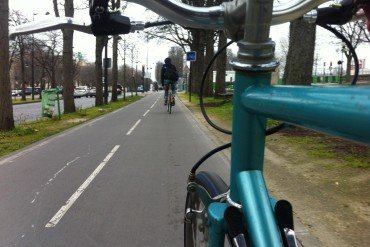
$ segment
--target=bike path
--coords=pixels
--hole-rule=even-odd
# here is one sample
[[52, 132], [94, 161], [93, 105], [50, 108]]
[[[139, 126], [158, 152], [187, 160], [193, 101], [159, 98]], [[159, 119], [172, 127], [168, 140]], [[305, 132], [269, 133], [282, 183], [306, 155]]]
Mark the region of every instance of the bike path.
[[[154, 93], [127, 107], [43, 141], [10, 156], [0, 160], [0, 246], [14, 245], [21, 246], [182, 246], [182, 221], [187, 174], [194, 163], [214, 146], [196, 126], [195, 122], [190, 121], [181, 104], [175, 106], [171, 115], [166, 113], [166, 109], [162, 104], [162, 94]], [[210, 165], [224, 162], [219, 156], [210, 160]], [[100, 171], [91, 178], [100, 166]]]

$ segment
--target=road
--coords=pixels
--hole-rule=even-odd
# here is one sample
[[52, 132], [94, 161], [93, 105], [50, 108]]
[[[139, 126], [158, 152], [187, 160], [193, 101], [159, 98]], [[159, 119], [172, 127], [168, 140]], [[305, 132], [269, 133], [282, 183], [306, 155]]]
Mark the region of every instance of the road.
[[[20, 104], [13, 105], [13, 113], [15, 122], [18, 123], [25, 122], [34, 121], [41, 118], [41, 102], [36, 102], [38, 103]], [[95, 104], [95, 98], [87, 98], [83, 97], [85, 98], [75, 98], [75, 104], [76, 108], [80, 108], [83, 109], [94, 106]], [[61, 108], [61, 112], [63, 112], [63, 100], [61, 100], [60, 103]]]
[[[41, 102], [36, 103], [24, 104], [19, 104], [13, 105], [13, 113], [15, 122], [18, 123], [25, 122], [34, 121], [41, 118]], [[95, 98], [89, 98], [83, 97], [81, 98], [75, 98], [75, 104], [76, 108], [84, 109], [90, 107], [95, 106]], [[63, 113], [63, 100], [60, 101], [61, 112]], [[122, 99], [123, 94], [117, 97]], [[129, 98], [131, 94], [128, 94]]]
[[[171, 115], [166, 112], [166, 108], [162, 104], [162, 93], [152, 93], [143, 99], [124, 108], [37, 143], [28, 148], [0, 160], [0, 246], [182, 246], [184, 197], [186, 192], [186, 179], [191, 166], [204, 154], [215, 146], [184, 106], [178, 102]], [[223, 177], [227, 177], [227, 166], [224, 156], [216, 155], [207, 162], [206, 167], [221, 173]]]

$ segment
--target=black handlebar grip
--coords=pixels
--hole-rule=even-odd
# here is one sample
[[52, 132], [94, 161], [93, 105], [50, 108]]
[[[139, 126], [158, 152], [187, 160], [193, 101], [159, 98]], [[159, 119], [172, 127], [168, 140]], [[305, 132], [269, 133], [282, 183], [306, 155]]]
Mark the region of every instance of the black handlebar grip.
[[329, 24], [338, 25], [342, 25], [350, 21], [351, 20], [353, 15], [355, 14], [358, 7], [352, 0], [344, 0], [346, 1], [342, 1], [340, 5], [338, 6], [322, 8], [317, 9], [317, 18], [316, 23], [320, 25]]
[[92, 31], [95, 36], [100, 36], [113, 35], [126, 34], [130, 32], [131, 28], [131, 23], [129, 18], [125, 16], [123, 16], [118, 13], [108, 13], [105, 15], [103, 15], [98, 18], [96, 17], [92, 17], [92, 23], [91, 27]]

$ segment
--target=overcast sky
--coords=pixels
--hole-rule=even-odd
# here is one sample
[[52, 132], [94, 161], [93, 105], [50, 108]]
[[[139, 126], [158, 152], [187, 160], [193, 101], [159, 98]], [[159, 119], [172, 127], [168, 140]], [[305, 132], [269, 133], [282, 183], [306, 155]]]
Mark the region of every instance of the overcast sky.
[[[134, 41], [140, 49], [138, 53], [140, 64], [146, 64], [148, 53], [148, 64], [150, 68], [156, 61], [162, 61], [166, 58], [168, 51], [172, 44], [164, 42], [160, 43], [157, 41], [150, 41], [149, 44], [142, 40], [138, 39], [138, 35], [131, 35], [127, 38]], [[34, 17], [36, 21], [42, 18], [50, 18], [54, 14], [52, 4], [52, 0], [37, 0], [33, 1], [21, 0], [9, 0], [10, 10], [19, 10], [23, 13], [30, 19], [32, 19], [33, 13], [38, 13]], [[340, 44], [333, 44], [334, 40], [328, 32], [318, 28], [317, 36], [319, 40], [319, 45], [316, 49], [316, 53], [320, 53], [319, 57], [321, 58], [320, 64], [333, 62], [334, 64], [341, 59]], [[75, 32], [74, 39], [74, 52], [80, 52], [85, 55], [88, 61], [94, 61], [95, 43], [95, 38], [91, 35]], [[125, 13], [128, 16], [132, 19], [138, 20], [149, 21], [153, 20], [153, 13], [138, 5], [129, 2], [129, 7]], [[281, 25], [272, 27], [271, 32], [271, 37], [277, 44], [277, 49], [281, 49], [279, 43], [282, 38], [287, 37], [289, 33], [288, 24]], [[363, 46], [357, 50], [359, 59], [367, 59], [366, 67], [370, 69], [370, 54], [369, 50], [370, 46]], [[77, 10], [75, 13], [75, 18], [90, 24], [90, 20], [87, 9], [82, 10]], [[89, 2], [87, 0], [74, 0], [75, 7], [80, 7]], [[51, 12], [50, 16], [43, 16], [47, 12]], [[235, 52], [237, 50], [236, 45], [232, 48]], [[61, 6], [59, 10], [63, 10]]]

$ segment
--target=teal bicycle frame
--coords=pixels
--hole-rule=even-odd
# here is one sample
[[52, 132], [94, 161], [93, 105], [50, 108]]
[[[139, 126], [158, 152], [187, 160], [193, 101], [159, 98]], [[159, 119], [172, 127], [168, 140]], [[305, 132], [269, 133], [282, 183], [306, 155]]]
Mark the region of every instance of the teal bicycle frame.
[[[333, 87], [289, 86], [270, 86], [271, 73], [252, 73], [236, 71], [236, 82], [234, 90], [233, 131], [232, 141], [231, 162], [230, 196], [233, 201], [241, 204], [246, 223], [254, 246], [282, 246], [282, 241], [273, 210], [276, 201], [268, 195], [263, 176], [263, 162], [265, 142], [266, 117], [273, 118], [314, 130], [360, 142], [370, 145], [370, 87]], [[208, 212], [210, 231], [209, 246], [223, 246], [226, 231], [223, 221], [223, 215], [228, 203], [213, 202], [208, 207]]]

